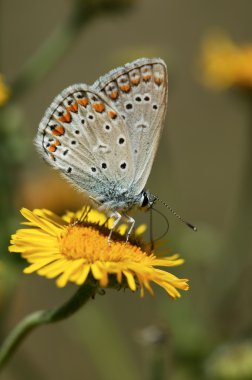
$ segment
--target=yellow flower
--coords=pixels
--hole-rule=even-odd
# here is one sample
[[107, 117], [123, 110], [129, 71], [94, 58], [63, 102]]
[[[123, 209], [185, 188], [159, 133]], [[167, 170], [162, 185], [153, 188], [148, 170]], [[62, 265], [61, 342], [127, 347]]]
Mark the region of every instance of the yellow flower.
[[217, 88], [226, 88], [232, 86], [252, 87], [252, 43], [250, 44], [236, 45], [228, 36], [217, 34], [208, 37], [203, 41], [201, 55], [201, 66], [203, 73], [203, 80], [206, 85]]
[[8, 87], [6, 86], [4, 82], [3, 77], [4, 76], [0, 75], [0, 106], [3, 106], [7, 101], [10, 95], [10, 91]]
[[[49, 278], [57, 278], [56, 283], [59, 287], [63, 287], [70, 281], [80, 286], [86, 282], [95, 281], [102, 287], [128, 287], [135, 292], [139, 286], [143, 297], [145, 288], [152, 294], [154, 294], [149, 282], [154, 282], [165, 289], [172, 298], [176, 298], [180, 296], [178, 289], [188, 290], [187, 279], [179, 279], [174, 275], [157, 267], [164, 267], [177, 266], [184, 262], [176, 254], [169, 257], [158, 257], [153, 253], [149, 253], [146, 246], [142, 243], [139, 235], [144, 232], [143, 226], [138, 227], [130, 243], [125, 244], [126, 225], [121, 225], [113, 234], [111, 244], [108, 246], [108, 233], [112, 223], [112, 219], [107, 220], [105, 215], [90, 207], [86, 207], [76, 213], [68, 213], [61, 218], [48, 210], [38, 209], [31, 211], [22, 208], [21, 213], [29, 221], [23, 222], [30, 228], [20, 229], [12, 236], [10, 252], [18, 252], [31, 264], [23, 270], [26, 274], [36, 272], [40, 275]], [[84, 222], [78, 222], [81, 218]]]

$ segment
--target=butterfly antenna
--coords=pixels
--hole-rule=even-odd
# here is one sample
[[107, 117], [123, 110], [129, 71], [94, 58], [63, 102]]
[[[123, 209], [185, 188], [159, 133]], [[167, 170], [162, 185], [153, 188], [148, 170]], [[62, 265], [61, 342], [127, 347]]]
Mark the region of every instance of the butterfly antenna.
[[164, 233], [152, 242], [154, 243], [154, 242], [159, 240], [161, 239], [168, 233], [170, 225], [168, 220], [166, 216], [161, 212], [153, 207], [150, 209], [154, 211], [158, 214], [162, 216], [166, 223], [166, 229]]
[[185, 220], [178, 214], [166, 203], [156, 196], [156, 199], [160, 202], [167, 208], [168, 208], [171, 213], [178, 219], [185, 224], [194, 231], [197, 231], [197, 227], [193, 225]]
[[152, 214], [153, 207], [151, 207], [150, 210], [150, 231], [149, 229], [150, 233], [150, 248], [152, 252], [154, 248], [153, 228], [153, 212]]

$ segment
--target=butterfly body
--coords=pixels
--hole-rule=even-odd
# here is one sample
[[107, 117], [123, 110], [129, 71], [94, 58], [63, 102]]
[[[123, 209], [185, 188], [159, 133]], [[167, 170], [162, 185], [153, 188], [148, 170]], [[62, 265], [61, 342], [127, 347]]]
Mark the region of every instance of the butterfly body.
[[112, 214], [122, 210], [124, 214], [134, 207], [151, 206], [154, 201], [154, 197], [144, 189], [151, 169], [164, 124], [164, 120], [167, 104], [167, 74], [165, 62], [158, 58], [142, 58], [111, 71], [97, 80], [92, 86], [81, 84], [73, 85], [64, 90], [54, 100], [41, 121], [36, 139], [36, 145], [44, 158], [48, 162], [73, 184], [78, 189], [86, 193], [96, 202]]

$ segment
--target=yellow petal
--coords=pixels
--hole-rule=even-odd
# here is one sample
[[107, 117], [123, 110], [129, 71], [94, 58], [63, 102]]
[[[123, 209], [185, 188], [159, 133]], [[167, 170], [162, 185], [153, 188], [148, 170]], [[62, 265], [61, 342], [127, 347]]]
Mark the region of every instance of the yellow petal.
[[76, 280], [76, 284], [78, 285], [82, 285], [86, 280], [90, 270], [90, 266], [89, 265], [85, 265], [82, 269], [82, 270], [79, 276]]
[[131, 272], [127, 271], [126, 272], [124, 269], [123, 274], [126, 276], [129, 288], [133, 291], [137, 290], [136, 289], [136, 284], [134, 278], [134, 277]]
[[64, 272], [56, 281], [57, 286], [60, 287], [64, 287], [67, 283], [71, 275], [76, 269], [80, 267], [80, 266], [83, 262], [83, 259], [79, 259], [68, 263], [68, 268]]

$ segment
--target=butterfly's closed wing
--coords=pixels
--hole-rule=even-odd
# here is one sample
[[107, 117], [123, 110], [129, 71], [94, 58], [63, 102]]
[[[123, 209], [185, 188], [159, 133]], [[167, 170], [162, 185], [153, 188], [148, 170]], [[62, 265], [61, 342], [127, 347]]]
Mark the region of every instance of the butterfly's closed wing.
[[167, 104], [168, 83], [166, 66], [163, 60], [156, 58], [142, 58], [111, 71], [94, 83], [93, 88], [108, 97], [112, 102], [125, 121], [129, 134], [135, 171], [132, 183], [130, 184], [133, 191], [137, 194], [143, 189], [147, 181], [153, 162], [163, 127]]
[[98, 93], [86, 85], [81, 84], [71, 86], [56, 97], [46, 113], [40, 124], [38, 134], [36, 138], [36, 145], [43, 156], [55, 169], [59, 169], [63, 175], [79, 189], [86, 192], [94, 198], [103, 202], [117, 196], [116, 191], [127, 189], [134, 176], [134, 164], [132, 158], [128, 153], [131, 149], [128, 131], [122, 118], [109, 99]]

